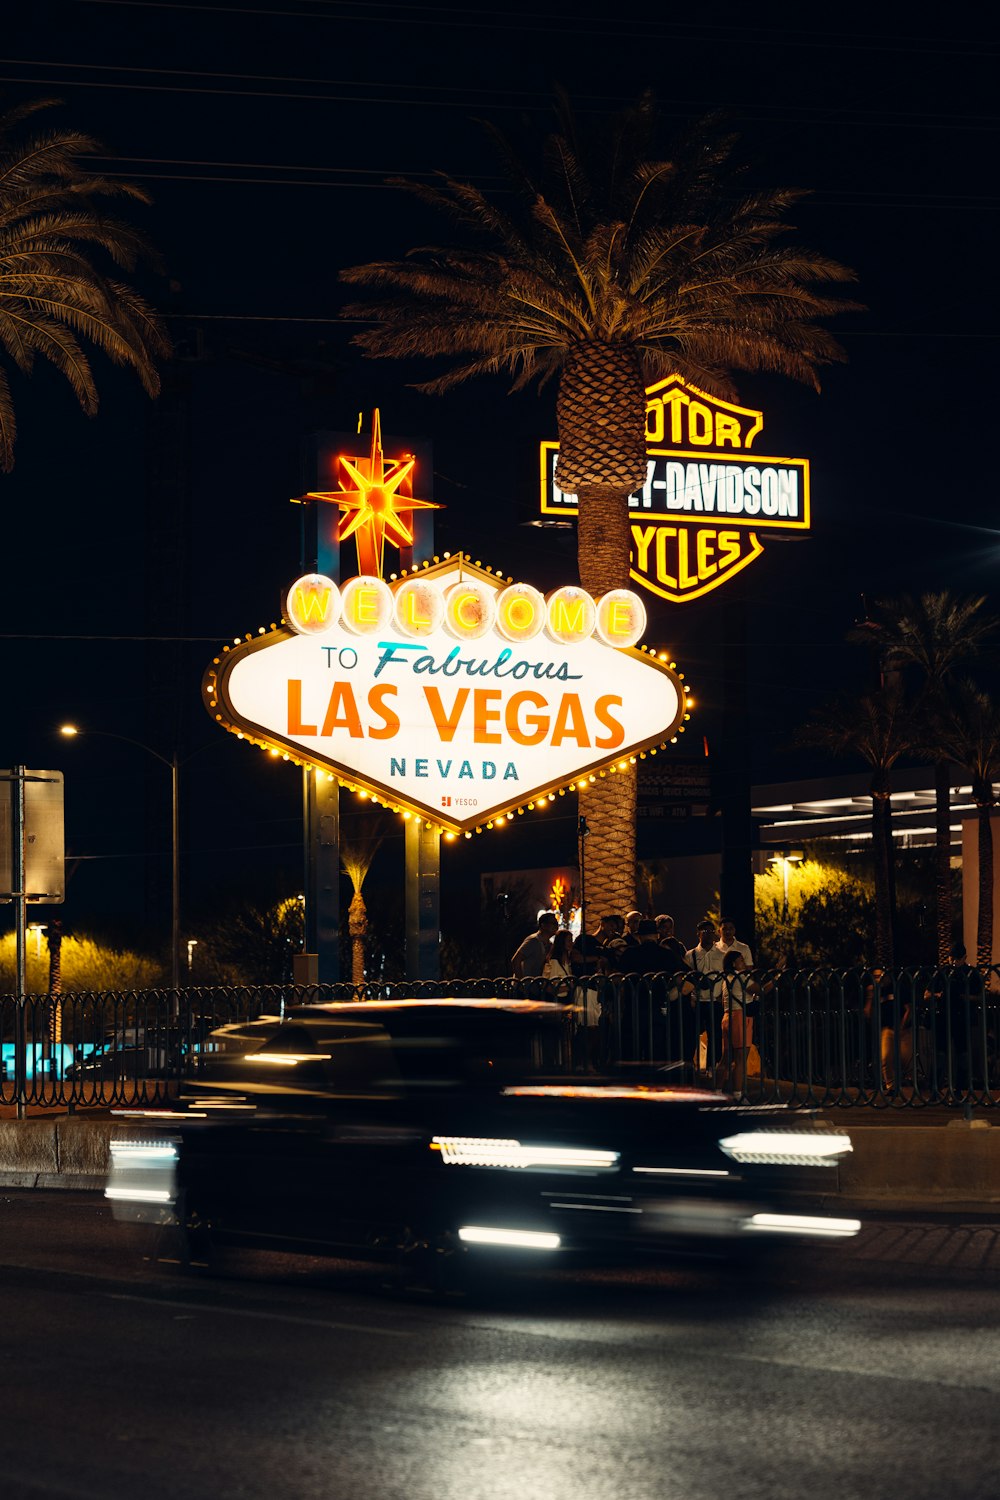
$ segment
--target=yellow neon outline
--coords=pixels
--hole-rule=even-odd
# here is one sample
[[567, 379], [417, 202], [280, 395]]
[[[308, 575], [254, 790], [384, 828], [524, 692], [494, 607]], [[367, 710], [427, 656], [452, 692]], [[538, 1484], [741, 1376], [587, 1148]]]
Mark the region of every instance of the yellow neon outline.
[[673, 374], [646, 388], [645, 393], [648, 398], [668, 386], [674, 386], [696, 395], [711, 406], [744, 416], [756, 418], [746, 437], [745, 450], [749, 450], [755, 437], [763, 430], [764, 416], [761, 410], [754, 408], [745, 408], [712, 395], [701, 388], [687, 382], [677, 374]]
[[702, 596], [729, 580], [763, 553], [765, 550], [753, 532], [749, 539], [754, 549], [749, 552], [736, 563], [728, 567], [712, 580], [696, 589], [682, 592], [669, 590], [653, 582], [634, 569], [630, 568], [630, 578], [642, 584], [645, 588], [672, 603], [683, 603]]

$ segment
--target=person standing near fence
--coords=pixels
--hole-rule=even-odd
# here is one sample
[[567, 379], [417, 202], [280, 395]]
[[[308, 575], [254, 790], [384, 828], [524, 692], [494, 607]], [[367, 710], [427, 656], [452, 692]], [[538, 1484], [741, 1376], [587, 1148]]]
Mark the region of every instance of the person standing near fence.
[[525, 938], [512, 957], [512, 974], [515, 979], [528, 979], [541, 978], [545, 963], [549, 955], [554, 937], [559, 928], [559, 919], [553, 911], [543, 910], [538, 913], [536, 931]]
[[547, 982], [547, 997], [566, 1004], [571, 996], [574, 978], [572, 960], [573, 936], [567, 929], [560, 929], [555, 933], [549, 954], [545, 961], [541, 975]]
[[698, 975], [687, 990], [690, 1002], [696, 1009], [697, 1055], [695, 1059], [695, 1067], [712, 1070], [716, 1067], [721, 1051], [721, 1024], [723, 1011], [722, 984], [724, 956], [717, 944], [717, 932], [714, 922], [705, 918], [697, 926], [698, 944], [685, 954], [686, 965]]
[[675, 924], [672, 915], [662, 914], [655, 918], [658, 945], [664, 950], [664, 972], [675, 972], [684, 966], [686, 950], [683, 943], [675, 936]]
[[754, 963], [752, 952], [749, 946], [736, 938], [735, 925], [730, 919], [720, 919], [719, 938], [716, 945], [724, 957], [732, 952], [737, 952], [743, 957], [746, 968], [752, 968]]
[[744, 954], [734, 946], [724, 955], [724, 1013], [722, 1019], [722, 1055], [718, 1083], [738, 1097], [744, 1096], [748, 1055], [753, 1039], [753, 1033], [759, 990], [749, 973]]

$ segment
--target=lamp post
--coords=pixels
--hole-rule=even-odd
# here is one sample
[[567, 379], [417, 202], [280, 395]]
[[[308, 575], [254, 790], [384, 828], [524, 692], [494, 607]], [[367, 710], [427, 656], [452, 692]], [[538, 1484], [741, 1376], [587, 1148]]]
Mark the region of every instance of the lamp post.
[[780, 865], [782, 873], [783, 895], [782, 920], [787, 921], [788, 915], [789, 865], [800, 861], [804, 858], [802, 850], [782, 846], [782, 852], [777, 852], [767, 861], [774, 865]]
[[137, 747], [152, 756], [170, 769], [171, 777], [171, 989], [178, 990], [180, 981], [180, 892], [179, 859], [179, 764], [176, 749], [169, 759], [144, 743], [130, 737], [106, 731], [82, 730], [73, 724], [65, 724], [59, 729], [60, 734], [70, 739], [84, 733], [94, 736], [116, 739]]

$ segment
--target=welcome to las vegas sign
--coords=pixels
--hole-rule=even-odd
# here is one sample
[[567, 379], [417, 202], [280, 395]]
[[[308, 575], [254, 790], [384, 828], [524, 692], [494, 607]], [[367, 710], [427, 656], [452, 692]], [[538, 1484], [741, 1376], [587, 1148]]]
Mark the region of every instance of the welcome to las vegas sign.
[[307, 575], [290, 585], [284, 624], [228, 647], [212, 663], [202, 684], [207, 709], [223, 728], [297, 761], [322, 768], [394, 809], [419, 815], [446, 832], [469, 832], [568, 786], [625, 769], [635, 757], [661, 747], [684, 730], [686, 687], [672, 665], [638, 646], [647, 618], [639, 595], [622, 589], [595, 600], [573, 584], [544, 597], [529, 584], [510, 581], [455, 556], [390, 582], [362, 575], [339, 585], [319, 575]]

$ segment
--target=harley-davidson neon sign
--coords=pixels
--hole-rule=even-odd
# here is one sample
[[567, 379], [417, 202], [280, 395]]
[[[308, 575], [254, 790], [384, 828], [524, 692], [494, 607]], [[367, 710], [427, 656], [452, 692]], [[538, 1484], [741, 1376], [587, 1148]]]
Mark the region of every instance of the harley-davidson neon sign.
[[[751, 450], [765, 423], [762, 412], [719, 400], [673, 375], [647, 388], [647, 474], [644, 486], [628, 498], [632, 536], [630, 577], [656, 595], [678, 603], [701, 597], [753, 562], [765, 550], [758, 534], [773, 529], [804, 531], [810, 527], [809, 462], [805, 459], [767, 456]], [[558, 487], [558, 443], [541, 444], [541, 510], [544, 515], [568, 517], [577, 515], [577, 498]]]

